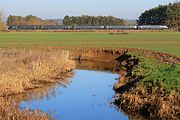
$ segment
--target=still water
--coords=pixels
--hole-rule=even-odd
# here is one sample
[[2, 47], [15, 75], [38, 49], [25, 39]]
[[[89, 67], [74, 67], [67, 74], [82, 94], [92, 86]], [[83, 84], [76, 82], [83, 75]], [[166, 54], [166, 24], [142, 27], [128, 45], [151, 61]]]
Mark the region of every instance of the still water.
[[114, 73], [89, 70], [75, 70], [74, 72], [74, 76], [70, 79], [70, 83], [64, 86], [60, 85], [57, 85], [53, 87], [53, 92], [49, 92], [47, 96], [45, 97], [41, 97], [41, 99], [35, 99], [23, 100], [21, 103], [21, 108], [28, 107], [32, 109], [38, 109], [43, 111], [44, 112], [49, 112], [53, 118], [56, 118], [62, 120], [127, 120], [128, 118], [127, 116], [120, 112], [114, 107], [111, 104], [112, 98], [115, 93], [114, 93], [113, 89], [113, 85], [118, 81], [114, 80], [119, 77], [119, 75]]

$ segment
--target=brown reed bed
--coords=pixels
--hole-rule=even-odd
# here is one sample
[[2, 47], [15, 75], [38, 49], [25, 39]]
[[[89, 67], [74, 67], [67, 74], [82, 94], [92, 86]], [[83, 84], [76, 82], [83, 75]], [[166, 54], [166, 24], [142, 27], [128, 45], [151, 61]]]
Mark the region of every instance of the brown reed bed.
[[14, 94], [22, 93], [29, 89], [40, 87], [48, 83], [52, 83], [55, 82], [60, 81], [66, 78], [68, 72], [70, 72], [74, 69], [75, 65], [75, 63], [71, 60], [69, 60], [69, 53], [68, 51], [44, 49], [36, 49], [32, 50], [22, 49], [1, 49], [0, 52], [0, 96], [6, 96]]
[[135, 89], [134, 89], [127, 93], [123, 93], [115, 102], [115, 106], [116, 105], [124, 112], [128, 114], [134, 118], [140, 116], [142, 116], [142, 118], [145, 118], [157, 120], [179, 120], [180, 111], [180, 105], [179, 107], [180, 101], [180, 97], [179, 95], [175, 95], [172, 91], [168, 96], [162, 96], [162, 94], [157, 94], [160, 92], [164, 92], [155, 90], [151, 93], [147, 92], [145, 87], [144, 86], [140, 86]]

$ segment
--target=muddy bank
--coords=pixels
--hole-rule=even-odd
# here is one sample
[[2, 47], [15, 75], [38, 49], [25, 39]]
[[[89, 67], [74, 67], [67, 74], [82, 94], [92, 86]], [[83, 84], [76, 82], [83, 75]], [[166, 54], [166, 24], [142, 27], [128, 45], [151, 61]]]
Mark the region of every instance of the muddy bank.
[[72, 50], [71, 49], [70, 57], [71, 55], [71, 59], [80, 60], [88, 60], [97, 61], [110, 62], [114, 62], [114, 60], [118, 57], [122, 55], [126, 52], [131, 52], [138, 53], [140, 55], [148, 58], [157, 60], [162, 63], [171, 64], [180, 64], [180, 56], [175, 55], [166, 53], [159, 52], [155, 51], [140, 49], [132, 48], [128, 48], [114, 49], [115, 50], [109, 49], [89, 49], [91, 48], [84, 49], [76, 48]]
[[116, 57], [117, 57], [125, 52], [126, 50], [124, 49], [116, 51], [112, 50], [104, 49], [76, 49], [70, 52], [70, 58], [74, 60], [79, 60], [84, 61], [82, 60], [91, 61], [107, 62], [113, 63], [112, 62], [116, 63], [115, 62]]
[[180, 56], [176, 55], [174, 55], [166, 53], [159, 52], [150, 50], [139, 49], [133, 48], [128, 48], [130, 49], [126, 49], [131, 52], [135, 52], [139, 53], [139, 54], [144, 56], [145, 57], [152, 59], [155, 59], [161, 62], [161, 63], [172, 64], [172, 63], [176, 64], [180, 64]]

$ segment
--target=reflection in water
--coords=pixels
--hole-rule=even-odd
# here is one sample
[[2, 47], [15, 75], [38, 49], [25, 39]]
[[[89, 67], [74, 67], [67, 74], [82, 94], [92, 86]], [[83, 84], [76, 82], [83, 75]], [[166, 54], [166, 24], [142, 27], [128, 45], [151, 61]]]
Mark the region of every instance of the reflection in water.
[[[115, 79], [120, 76], [118, 74], [114, 74], [109, 72], [114, 71], [114, 73], [115, 73], [115, 69], [112, 66], [112, 64], [96, 63], [90, 62], [85, 64], [79, 63], [78, 65], [78, 69], [85, 69], [83, 70], [76, 70], [74, 74], [75, 74], [73, 78], [72, 77], [68, 83], [72, 83], [71, 84], [67, 84], [64, 88], [60, 85], [56, 84], [52, 84], [52, 86], [48, 86], [42, 89], [38, 89], [30, 91], [28, 94], [24, 95], [23, 101], [21, 103], [21, 107], [29, 107], [32, 109], [39, 109], [45, 112], [49, 112], [49, 110], [51, 114], [53, 112], [52, 116], [59, 119], [64, 120], [90, 120], [94, 119], [113, 120], [126, 120], [129, 118], [123, 114], [124, 113], [119, 112], [113, 107], [112, 107], [110, 103], [113, 96], [114, 95], [113, 86], [116, 82]], [[97, 71], [109, 71], [107, 72], [99, 72]], [[88, 71], [94, 69], [96, 71]], [[84, 70], [87, 68], [89, 70]]]
[[116, 67], [116, 63], [114, 62], [101, 62], [95, 61], [97, 62], [93, 61], [76, 61], [76, 63], [78, 67], [77, 69], [83, 70], [87, 70], [100, 71], [110, 72], [113, 73], [117, 73]]
[[55, 97], [57, 93], [56, 94], [56, 89], [60, 87], [62, 87], [66, 88], [67, 85], [71, 83], [71, 80], [67, 79], [62, 80], [64, 81], [61, 80], [61, 83], [56, 83], [50, 84], [41, 88], [33, 89], [29, 91], [25, 94], [23, 96], [23, 100], [28, 101], [44, 100], [48, 100], [52, 97]]
[[[47, 100], [51, 98], [52, 97], [57, 96], [55, 95], [59, 93], [56, 93], [56, 89], [59, 87], [66, 88], [67, 85], [71, 83], [71, 80], [69, 79], [64, 79], [59, 81], [62, 81], [58, 83], [52, 83], [39, 88], [29, 90], [25, 93], [21, 94], [8, 97], [7, 98], [7, 99], [11, 99], [11, 101], [16, 101], [16, 103], [20, 103], [22, 101], [30, 101], [43, 100]], [[68, 76], [70, 77], [71, 76], [72, 78], [73, 74], [72, 72], [70, 75], [70, 72]]]

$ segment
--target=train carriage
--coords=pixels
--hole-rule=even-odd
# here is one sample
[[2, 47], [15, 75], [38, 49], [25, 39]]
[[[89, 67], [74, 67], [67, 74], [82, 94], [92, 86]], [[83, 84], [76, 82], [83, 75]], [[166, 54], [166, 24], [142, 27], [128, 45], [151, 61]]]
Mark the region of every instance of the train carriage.
[[82, 26], [74, 26], [73, 29], [104, 29], [104, 26], [92, 26], [88, 25], [90, 26], [84, 25]]
[[138, 26], [138, 29], [147, 30], [155, 30], [168, 29], [168, 27], [163, 25], [142, 25]]
[[74, 26], [58, 25], [14, 25], [7, 28], [10, 30], [39, 30], [37, 29], [46, 30], [51, 30], [55, 29], [66, 30], [97, 30], [95, 29], [100, 30], [105, 30], [103, 29], [108, 30], [137, 30], [135, 29], [142, 30], [157, 30], [168, 29], [168, 27], [163, 25], [146, 25], [134, 26], [136, 25], [132, 26], [110, 26], [112, 25], [108, 26], [91, 26], [85, 25], [77, 26], [79, 25]]
[[117, 29], [124, 30], [133, 29], [137, 29], [137, 26], [106, 26], [106, 29]]

